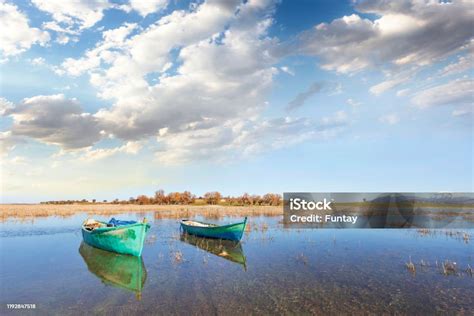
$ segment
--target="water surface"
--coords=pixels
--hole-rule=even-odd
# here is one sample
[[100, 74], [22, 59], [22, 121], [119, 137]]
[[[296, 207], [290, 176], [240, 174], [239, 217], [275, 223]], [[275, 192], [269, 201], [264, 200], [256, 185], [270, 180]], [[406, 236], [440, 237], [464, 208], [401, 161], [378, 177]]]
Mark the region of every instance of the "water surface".
[[[19, 312], [5, 309], [7, 303], [36, 303], [35, 314], [110, 314], [127, 315], [131, 313], [180, 314], [262, 314], [279, 313], [290, 314], [331, 313], [414, 313], [421, 314], [444, 313], [471, 313], [474, 309], [474, 279], [464, 270], [469, 266], [474, 267], [474, 246], [457, 234], [446, 234], [443, 230], [422, 234], [415, 230], [321, 229], [283, 229], [280, 217], [249, 217], [250, 229], [238, 244], [181, 236], [177, 219], [155, 219], [154, 213], [114, 216], [123, 219], [140, 219], [145, 216], [149, 219], [151, 226], [141, 259], [133, 259], [100, 251], [82, 244], [80, 225], [87, 215], [83, 214], [65, 218], [57, 217], [38, 218], [31, 221], [9, 220], [1, 224], [0, 238], [1, 256], [0, 282], [1, 290], [1, 314]], [[458, 273], [447, 275], [442, 274], [441, 263], [446, 260], [456, 262]], [[219, 219], [204, 219], [216, 223], [235, 222], [240, 218], [223, 217]], [[411, 259], [416, 267], [416, 273], [410, 273], [404, 264]], [[466, 231], [472, 236], [474, 231]]]

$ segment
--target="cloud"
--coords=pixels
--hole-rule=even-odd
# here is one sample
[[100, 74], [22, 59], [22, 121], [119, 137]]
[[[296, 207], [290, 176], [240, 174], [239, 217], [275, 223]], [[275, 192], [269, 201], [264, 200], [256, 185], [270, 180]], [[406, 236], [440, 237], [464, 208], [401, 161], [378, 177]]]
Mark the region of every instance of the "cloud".
[[315, 82], [306, 90], [300, 93], [291, 101], [290, 101], [286, 107], [286, 110], [290, 111], [296, 109], [300, 107], [311, 97], [317, 93], [321, 92], [324, 86], [324, 84], [320, 82]]
[[[184, 130], [189, 123], [199, 125], [210, 121], [220, 124], [232, 118], [255, 116], [265, 108], [265, 97], [271, 86], [273, 77], [278, 71], [273, 65], [276, 61], [270, 52], [277, 42], [268, 36], [267, 31], [272, 21], [269, 16], [274, 10], [274, 1], [249, 1], [243, 4], [238, 0], [222, 2], [212, 1], [205, 2], [187, 11], [175, 11], [163, 17], [146, 29], [130, 37], [123, 37], [111, 45], [106, 45], [106, 38], [93, 50], [88, 51], [83, 58], [66, 60], [63, 64], [64, 70], [75, 75], [88, 72], [91, 82], [99, 91], [99, 97], [115, 102], [111, 108], [102, 109], [95, 115], [104, 125], [104, 129], [125, 140], [134, 140], [157, 135], [160, 129], [166, 128], [173, 132]], [[147, 80], [152, 75], [156, 81]]]
[[282, 66], [281, 68], [280, 66], [281, 71], [282, 71], [292, 76], [295, 76], [295, 74], [293, 70], [286, 66]]
[[44, 45], [51, 39], [48, 33], [37, 28], [31, 27], [30, 28], [28, 19], [26, 15], [19, 11], [17, 6], [4, 2], [6, 1], [0, 0], [0, 51], [4, 57], [14, 56], [26, 51], [34, 44]]
[[470, 105], [467, 105], [455, 110], [452, 112], [452, 116], [457, 117], [469, 116], [473, 116], [474, 112], [474, 107], [471, 103]]
[[456, 79], [444, 84], [438, 85], [418, 92], [410, 101], [419, 108], [426, 108], [443, 105], [459, 105], [472, 104], [474, 92], [474, 81], [471, 79]]
[[457, 60], [458, 61], [453, 62], [449, 64], [439, 71], [439, 75], [442, 76], [448, 76], [465, 72], [470, 69], [474, 67], [472, 58], [472, 54], [467, 56], [459, 56]]
[[4, 98], [0, 97], [0, 116], [2, 116], [8, 111], [12, 109], [13, 109], [14, 106], [13, 103]]
[[322, 118], [318, 121], [311, 121], [306, 118], [300, 118], [282, 117], [264, 120], [230, 120], [220, 124], [209, 123], [207, 127], [193, 128], [177, 133], [165, 133], [156, 139], [162, 148], [154, 154], [159, 162], [166, 165], [177, 165], [198, 160], [216, 160], [224, 163], [245, 157], [248, 158], [263, 152], [284, 148], [309, 140], [325, 139], [333, 137], [342, 132], [349, 123], [347, 114], [343, 111], [339, 111], [328, 117]]
[[[11, 131], [7, 131], [3, 132], [0, 132], [0, 156], [2, 156], [6, 155], [15, 148], [17, 144], [20, 144], [25, 142], [21, 137], [13, 136]], [[1, 164], [1, 159], [0, 162]]]
[[348, 104], [353, 107], [357, 107], [363, 104], [361, 103], [363, 102], [359, 102], [353, 99], [350, 98], [346, 100], [347, 104]]
[[[53, 0], [32, 0], [32, 2], [38, 9], [50, 14], [55, 22], [65, 25], [67, 27], [73, 27], [78, 30], [82, 30], [91, 27], [103, 18], [103, 11], [111, 7], [111, 4], [106, 0], [77, 0], [73, 1]], [[64, 32], [58, 29], [57, 29], [57, 31]]]
[[411, 80], [414, 74], [410, 73], [411, 74], [407, 74], [397, 75], [393, 77], [389, 77], [389, 79], [387, 79], [375, 85], [370, 87], [369, 92], [377, 96], [382, 94], [387, 91], [405, 83], [406, 83], [410, 80]]
[[147, 1], [139, 0], [130, 0], [130, 5], [133, 10], [137, 11], [140, 15], [145, 16], [152, 13], [158, 12], [164, 10], [167, 6], [169, 1], [167, 0], [145, 0]]
[[137, 24], [133, 23], [126, 23], [118, 28], [105, 31], [102, 34], [103, 40], [97, 44], [93, 49], [89, 49], [86, 53], [85, 56], [78, 59], [68, 58], [62, 63], [60, 70], [67, 73], [72, 76], [78, 76], [92, 69], [97, 69], [102, 65], [109, 65], [113, 63], [116, 58], [120, 57], [119, 51], [124, 48], [126, 44], [125, 42], [127, 37], [137, 28]]
[[77, 100], [73, 99], [66, 99], [64, 95], [58, 94], [59, 95], [38, 96], [27, 98], [4, 113], [13, 119], [13, 123], [10, 136], [21, 137], [28, 137], [45, 143], [58, 145], [66, 149], [75, 149], [90, 146], [100, 139], [100, 130], [98, 121], [94, 116], [88, 113], [84, 113]]
[[413, 0], [394, 3], [390, 1], [365, 1], [356, 3], [355, 9], [364, 15], [371, 14], [377, 16], [374, 21], [355, 14], [336, 19], [329, 23], [322, 23], [303, 33], [300, 37], [300, 52], [321, 57], [323, 69], [346, 73], [356, 72], [363, 69], [379, 67], [388, 64], [394, 67], [409, 65], [423, 66], [431, 64], [459, 51], [469, 45], [473, 35], [472, 24], [474, 17], [474, 8], [470, 1], [433, 2], [417, 1]]
[[391, 113], [393, 114], [387, 114], [380, 117], [379, 120], [381, 123], [390, 124], [388, 125], [393, 125], [397, 124], [400, 120], [399, 116], [397, 114]]
[[119, 153], [123, 153], [131, 155], [136, 155], [140, 151], [143, 146], [142, 143], [129, 141], [125, 144], [121, 146], [113, 148], [98, 148], [96, 149], [86, 148], [83, 155], [80, 158], [81, 160], [90, 162], [91, 161], [95, 161], [103, 159], [110, 157]]
[[410, 89], [408, 88], [404, 89], [402, 89], [397, 91], [396, 94], [398, 97], [402, 97], [406, 96], [410, 93]]

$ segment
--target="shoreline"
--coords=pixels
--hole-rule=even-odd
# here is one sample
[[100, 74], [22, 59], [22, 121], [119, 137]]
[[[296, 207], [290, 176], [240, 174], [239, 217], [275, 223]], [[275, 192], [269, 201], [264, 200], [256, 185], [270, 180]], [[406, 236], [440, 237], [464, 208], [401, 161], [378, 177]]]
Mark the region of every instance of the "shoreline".
[[0, 204], [0, 219], [5, 220], [11, 218], [29, 218], [55, 216], [67, 217], [82, 213], [86, 213], [89, 215], [108, 215], [129, 213], [154, 212], [154, 218], [174, 218], [189, 217], [199, 215], [206, 217], [237, 216], [256, 216], [260, 215], [273, 216], [283, 216], [283, 206], [236, 206], [214, 205], [152, 205], [120, 204], [69, 204], [61, 205], [39, 204]]

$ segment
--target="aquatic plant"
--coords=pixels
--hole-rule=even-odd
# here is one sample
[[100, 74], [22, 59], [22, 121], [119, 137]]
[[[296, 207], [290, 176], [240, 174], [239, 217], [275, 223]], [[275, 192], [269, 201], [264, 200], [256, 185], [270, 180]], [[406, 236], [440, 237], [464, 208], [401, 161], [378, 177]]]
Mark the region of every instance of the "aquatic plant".
[[470, 265], [468, 263], [468, 268], [466, 269], [466, 273], [472, 277], [474, 273], [474, 272]]
[[452, 261], [447, 260], [442, 264], [443, 274], [445, 275], [456, 274], [457, 272], [457, 263]]
[[413, 262], [412, 263], [411, 254], [409, 257], [409, 262], [408, 262], [405, 264], [407, 269], [411, 272], [414, 273], [416, 272], [416, 268]]

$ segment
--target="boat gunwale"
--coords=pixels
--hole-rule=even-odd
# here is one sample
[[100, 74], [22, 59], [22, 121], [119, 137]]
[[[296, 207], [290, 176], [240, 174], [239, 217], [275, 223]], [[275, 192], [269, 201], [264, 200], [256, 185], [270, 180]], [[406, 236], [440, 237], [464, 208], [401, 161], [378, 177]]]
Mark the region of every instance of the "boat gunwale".
[[[85, 231], [90, 234], [94, 234], [105, 233], [111, 231], [115, 231], [123, 229], [127, 229], [136, 226], [142, 226], [144, 225], [150, 228], [150, 226], [148, 223], [138, 222], [137, 223], [125, 225], [108, 227], [104, 227], [96, 228], [92, 230], [89, 230], [85, 228], [84, 223], [82, 226], [82, 230]], [[99, 222], [107, 225], [108, 223], [97, 221]]]
[[229, 228], [235, 226], [241, 225], [245, 225], [247, 221], [247, 217], [246, 216], [243, 222], [242, 222], [224, 225], [220, 226], [215, 224], [207, 223], [198, 221], [194, 221], [192, 222], [196, 222], [207, 225], [214, 225], [212, 226], [199, 226], [189, 225], [184, 222], [186, 221], [190, 221], [192, 220], [186, 219], [184, 219], [180, 220], [180, 223], [185, 226], [190, 227], [204, 229], [216, 229]]

